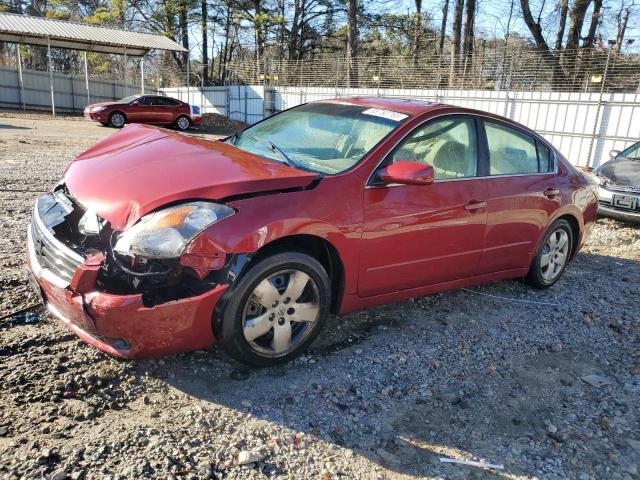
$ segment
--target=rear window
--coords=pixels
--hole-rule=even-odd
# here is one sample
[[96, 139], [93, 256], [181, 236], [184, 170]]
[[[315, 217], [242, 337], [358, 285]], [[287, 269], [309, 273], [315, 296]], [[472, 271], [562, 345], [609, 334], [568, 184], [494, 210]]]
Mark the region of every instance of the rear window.
[[490, 168], [490, 175], [505, 175], [538, 173], [538, 161], [536, 143], [532, 138], [504, 125], [491, 122], [485, 122], [485, 128], [489, 150]]
[[544, 173], [551, 172], [553, 169], [553, 165], [552, 156], [550, 151], [548, 147], [541, 143], [542, 142], [536, 141], [537, 145], [538, 155], [540, 165], [539, 172]]
[[525, 133], [505, 125], [493, 122], [485, 122], [485, 129], [489, 150], [490, 176], [543, 173], [551, 172], [553, 168], [553, 158], [549, 148]]
[[178, 101], [175, 100], [171, 98], [163, 97], [158, 97], [157, 96], [158, 100], [157, 104], [162, 105], [170, 106], [174, 106], [178, 104]]

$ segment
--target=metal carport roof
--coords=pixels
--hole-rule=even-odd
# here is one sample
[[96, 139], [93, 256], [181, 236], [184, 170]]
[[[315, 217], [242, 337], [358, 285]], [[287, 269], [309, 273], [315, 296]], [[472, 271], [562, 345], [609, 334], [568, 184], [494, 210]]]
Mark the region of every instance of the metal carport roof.
[[6, 13], [0, 13], [0, 41], [15, 43], [42, 45], [47, 45], [49, 41], [51, 47], [136, 56], [142, 56], [152, 49], [185, 52], [188, 51], [167, 36], [136, 32], [53, 19]]

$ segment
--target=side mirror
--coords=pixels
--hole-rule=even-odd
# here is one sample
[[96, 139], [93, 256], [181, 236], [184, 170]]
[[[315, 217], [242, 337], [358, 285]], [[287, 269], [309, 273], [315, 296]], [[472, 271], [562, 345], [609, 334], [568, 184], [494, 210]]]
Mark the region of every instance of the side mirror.
[[613, 159], [614, 159], [620, 155], [621, 151], [617, 150], [611, 150], [609, 153], [610, 158]]
[[433, 183], [434, 179], [434, 170], [431, 165], [417, 162], [400, 160], [393, 163], [387, 167], [379, 171], [377, 176], [380, 181], [387, 183], [393, 183], [411, 185], [428, 185]]
[[139, 105], [139, 101], [135, 100], [137, 101], [133, 101], [130, 105], [134, 107], [140, 106]]

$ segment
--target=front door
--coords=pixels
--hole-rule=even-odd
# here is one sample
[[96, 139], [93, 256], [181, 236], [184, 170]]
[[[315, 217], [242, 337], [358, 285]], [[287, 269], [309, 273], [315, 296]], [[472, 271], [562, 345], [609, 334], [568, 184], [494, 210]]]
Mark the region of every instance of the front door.
[[472, 116], [445, 116], [430, 121], [418, 127], [400, 142], [379, 168], [401, 159], [431, 164], [435, 172], [435, 182], [430, 185], [386, 185], [376, 181], [375, 172], [364, 192], [364, 221], [359, 280], [359, 295], [363, 297], [441, 283], [476, 275], [481, 254], [485, 229], [487, 188], [486, 179], [478, 176], [478, 141], [476, 121]]
[[131, 123], [145, 123], [148, 114], [149, 102], [148, 97], [142, 96], [139, 97], [128, 105], [126, 110], [127, 120]]

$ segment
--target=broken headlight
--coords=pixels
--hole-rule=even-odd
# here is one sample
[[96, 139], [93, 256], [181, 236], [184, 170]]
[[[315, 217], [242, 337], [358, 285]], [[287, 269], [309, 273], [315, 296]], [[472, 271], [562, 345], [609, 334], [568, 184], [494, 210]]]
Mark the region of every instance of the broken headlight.
[[160, 210], [142, 217], [139, 222], [122, 234], [115, 244], [114, 251], [124, 256], [138, 256], [151, 259], [165, 259], [178, 257], [193, 238], [210, 225], [234, 213], [233, 209], [225, 205], [208, 202], [191, 202]]

